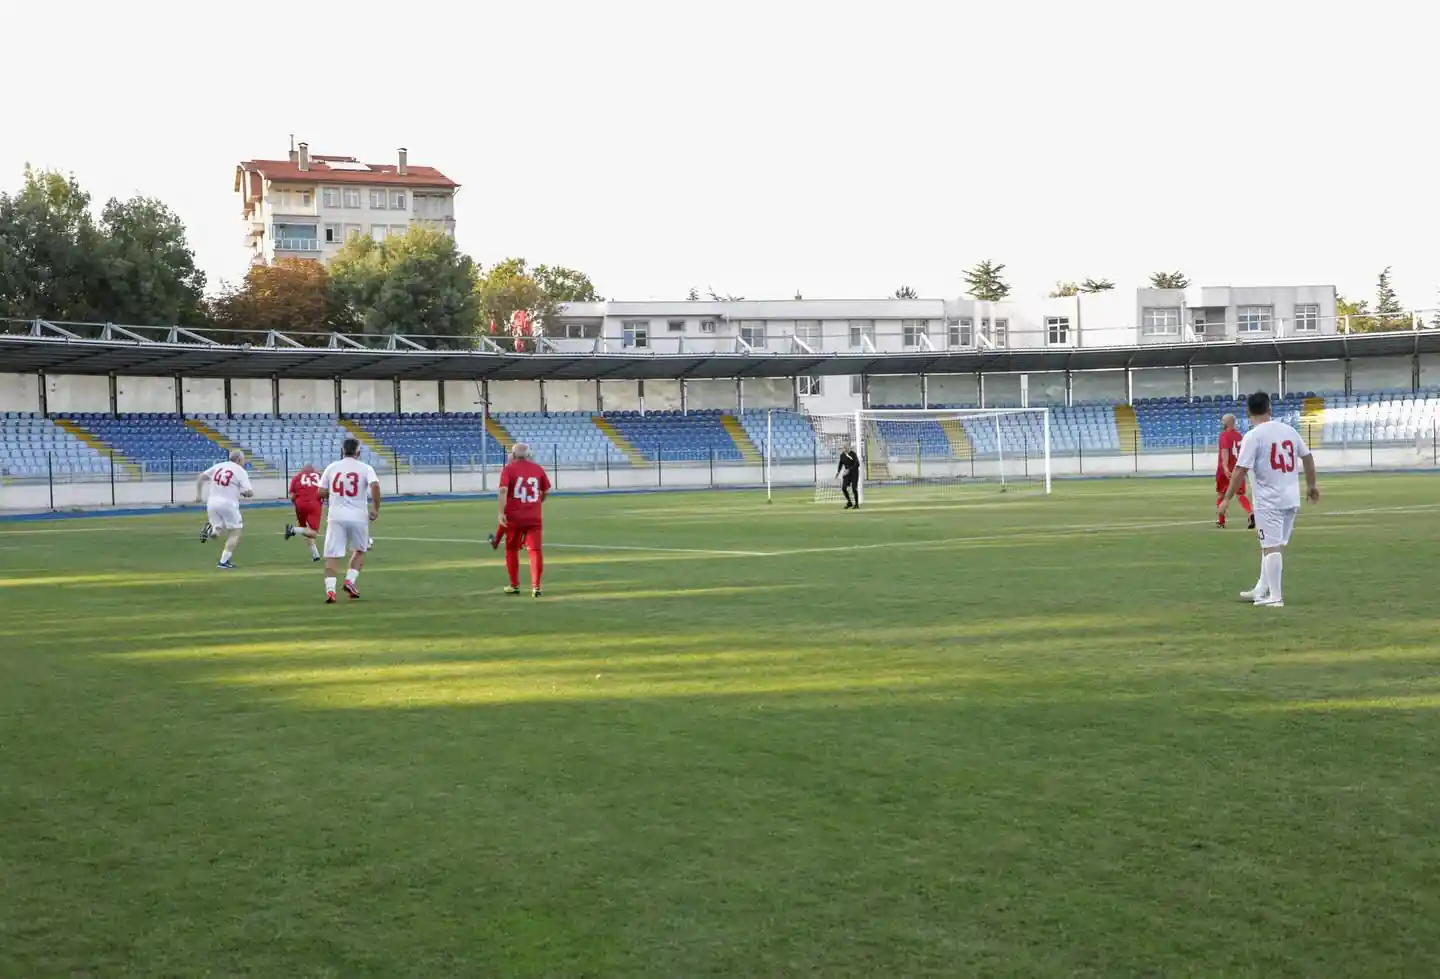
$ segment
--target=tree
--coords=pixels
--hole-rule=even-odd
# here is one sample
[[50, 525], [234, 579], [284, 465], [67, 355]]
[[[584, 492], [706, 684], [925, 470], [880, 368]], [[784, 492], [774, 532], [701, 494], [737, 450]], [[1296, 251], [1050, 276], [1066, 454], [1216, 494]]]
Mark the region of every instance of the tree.
[[1409, 328], [1410, 317], [1400, 302], [1390, 282], [1391, 267], [1387, 266], [1379, 273], [1376, 290], [1376, 330], [1395, 330]]
[[0, 315], [18, 318], [41, 317], [54, 320], [93, 321], [107, 319], [99, 304], [103, 271], [100, 255], [102, 235], [90, 211], [90, 199], [73, 177], [26, 167], [23, 186], [16, 195], [0, 194]]
[[1001, 278], [1006, 265], [997, 264], [989, 260], [984, 260], [964, 273], [968, 295], [977, 300], [995, 302], [1004, 300], [1010, 293], [1010, 286]]
[[477, 326], [479, 302], [476, 291], [476, 270], [472, 259], [458, 251], [453, 240], [444, 231], [413, 224], [406, 233], [377, 242], [366, 236], [356, 236], [344, 245], [330, 265], [330, 298], [361, 331], [375, 335], [392, 333], [429, 336], [439, 348], [469, 348]]
[[1337, 295], [1337, 316], [1343, 319], [1342, 327], [1350, 332], [1370, 332], [1376, 330], [1376, 320], [1369, 314], [1368, 302], [1364, 300], [1350, 301], [1341, 295]]
[[197, 268], [182, 219], [160, 201], [137, 196], [127, 201], [110, 200], [102, 213], [100, 229], [102, 235], [98, 255], [103, 275], [97, 304], [110, 322], [158, 326], [201, 322], [203, 318], [205, 274]]
[[1106, 279], [1100, 279], [1088, 278], [1080, 283], [1079, 288], [1080, 293], [1092, 294], [1114, 290], [1116, 285], [1113, 281]]
[[912, 300], [918, 298], [918, 293], [911, 287], [907, 285], [903, 285], [894, 292], [894, 298], [904, 300]]
[[686, 299], [689, 301], [696, 301], [700, 300], [700, 295], [698, 289], [692, 286], [688, 291]]
[[218, 329], [232, 332], [234, 342], [259, 342], [258, 333], [274, 330], [285, 332], [302, 345], [320, 346], [328, 342], [324, 335], [333, 329], [348, 328], [350, 324], [341, 321], [344, 312], [336, 308], [331, 294], [329, 274], [321, 263], [305, 259], [281, 258], [271, 265], [258, 265], [251, 268], [240, 290], [226, 289], [213, 300], [211, 314]]
[[557, 266], [538, 265], [532, 271], [524, 258], [510, 258], [498, 264], [488, 272], [478, 275], [476, 286], [480, 327], [483, 332], [506, 333], [515, 313], [522, 311], [529, 317], [533, 328], [547, 333], [557, 324], [561, 304], [572, 302], [600, 302], [600, 296], [588, 276], [573, 270]]
[[1181, 290], [1190, 287], [1190, 279], [1182, 272], [1176, 271], [1174, 272], [1157, 272], [1152, 274], [1150, 278], [1151, 287], [1156, 289]]
[[707, 287], [707, 293], [709, 300], [717, 302], [736, 302], [743, 301], [745, 297], [741, 295], [729, 294], [719, 294], [711, 287]]
[[1079, 283], [1072, 282], [1057, 282], [1055, 288], [1050, 292], [1049, 297], [1054, 298], [1072, 297], [1081, 294], [1090, 294], [1113, 290], [1116, 284], [1107, 279], [1100, 279], [1088, 278]]
[[1072, 297], [1078, 295], [1081, 290], [1079, 284], [1074, 282], [1061, 282], [1057, 281], [1055, 287], [1049, 294], [1049, 298], [1059, 298]]

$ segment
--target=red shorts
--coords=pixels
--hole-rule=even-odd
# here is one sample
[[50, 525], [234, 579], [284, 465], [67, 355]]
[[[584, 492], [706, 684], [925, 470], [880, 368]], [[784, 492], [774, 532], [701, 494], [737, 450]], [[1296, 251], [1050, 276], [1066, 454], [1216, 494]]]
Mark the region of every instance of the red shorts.
[[[1216, 480], [1216, 486], [1217, 494], [1223, 495], [1228, 491], [1229, 485], [1229, 478], [1227, 474], [1221, 471], [1217, 471]], [[1237, 489], [1237, 495], [1241, 496], [1245, 496], [1245, 485], [1243, 479]]]
[[506, 527], [505, 543], [508, 550], [518, 550], [525, 548], [540, 550], [542, 546], [542, 526], [538, 524], [520, 525], [510, 522]]
[[295, 513], [297, 525], [317, 532], [320, 530], [323, 510], [319, 502], [311, 504], [296, 504]]

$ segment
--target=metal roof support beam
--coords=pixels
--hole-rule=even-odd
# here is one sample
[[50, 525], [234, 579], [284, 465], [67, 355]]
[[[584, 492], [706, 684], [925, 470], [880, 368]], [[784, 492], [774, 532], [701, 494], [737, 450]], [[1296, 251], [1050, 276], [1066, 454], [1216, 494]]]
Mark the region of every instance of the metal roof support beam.
[[301, 348], [303, 345], [288, 336], [282, 332], [274, 330], [269, 330], [267, 334], [264, 346], [271, 349], [279, 347]]
[[108, 341], [115, 340], [117, 333], [121, 338], [139, 342], [150, 342], [148, 338], [120, 326], [106, 322], [102, 331], [101, 339]]
[[37, 317], [33, 323], [30, 335], [36, 337], [45, 337], [47, 333], [74, 340], [82, 339], [79, 335], [62, 328], [50, 322]]
[[388, 335], [386, 350], [391, 352], [399, 350], [411, 350], [424, 351], [428, 352], [428, 349], [416, 343], [401, 335], [392, 333]]
[[327, 344], [328, 349], [336, 350], [339, 349], [368, 349], [348, 336], [338, 332], [331, 332]]
[[215, 341], [195, 332], [179, 326], [172, 326], [168, 333], [168, 343], [175, 344], [181, 343], [182, 339], [207, 346], [222, 346]]

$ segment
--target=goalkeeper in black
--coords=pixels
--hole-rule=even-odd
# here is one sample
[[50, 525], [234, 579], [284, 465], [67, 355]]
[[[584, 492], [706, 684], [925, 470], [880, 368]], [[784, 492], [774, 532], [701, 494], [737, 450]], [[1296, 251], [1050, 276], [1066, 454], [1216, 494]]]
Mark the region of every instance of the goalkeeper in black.
[[841, 478], [841, 488], [846, 500], [844, 509], [858, 509], [860, 504], [858, 486], [859, 481], [860, 463], [859, 457], [852, 445], [847, 445], [839, 457], [836, 475]]

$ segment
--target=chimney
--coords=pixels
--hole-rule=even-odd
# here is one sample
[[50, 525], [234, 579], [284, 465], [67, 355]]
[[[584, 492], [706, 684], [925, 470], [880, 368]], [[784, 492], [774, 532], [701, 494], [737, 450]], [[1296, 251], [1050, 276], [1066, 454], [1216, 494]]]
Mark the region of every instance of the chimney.
[[310, 171], [310, 161], [308, 147], [308, 143], [300, 142], [298, 149], [298, 168], [302, 171]]
[[398, 162], [397, 173], [400, 175], [408, 175], [408, 149], [401, 147], [398, 151]]
[[290, 136], [290, 145], [288, 153], [289, 161], [293, 164], [298, 162], [298, 153], [295, 144], [294, 136], [293, 132]]

